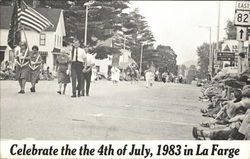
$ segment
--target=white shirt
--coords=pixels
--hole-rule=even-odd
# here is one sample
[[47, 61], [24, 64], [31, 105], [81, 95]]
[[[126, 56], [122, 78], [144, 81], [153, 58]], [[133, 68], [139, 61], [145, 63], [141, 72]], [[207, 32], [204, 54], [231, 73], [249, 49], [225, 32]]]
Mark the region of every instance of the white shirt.
[[[77, 55], [77, 61], [82, 62], [84, 63], [86, 60], [86, 54], [85, 50], [79, 47], [77, 48], [75, 48], [76, 49], [73, 48], [72, 47], [71, 55], [71, 59], [74, 63], [76, 60], [76, 53]], [[73, 58], [72, 59], [72, 54], [73, 52]], [[73, 51], [73, 50], [74, 49], [74, 54]]]
[[90, 65], [95, 64], [95, 59], [93, 55], [88, 53], [87, 52], [86, 57], [87, 66], [92, 66]]

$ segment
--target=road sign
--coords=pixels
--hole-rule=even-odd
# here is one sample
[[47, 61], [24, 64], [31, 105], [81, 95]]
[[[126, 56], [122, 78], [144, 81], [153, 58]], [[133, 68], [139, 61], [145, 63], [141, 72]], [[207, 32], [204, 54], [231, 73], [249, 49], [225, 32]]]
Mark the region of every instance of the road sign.
[[237, 27], [237, 35], [236, 39], [239, 41], [246, 41], [247, 39], [247, 27]]
[[234, 61], [235, 59], [235, 53], [222, 52], [218, 52], [217, 56], [217, 60], [220, 61]]
[[235, 10], [235, 15], [234, 20], [235, 26], [250, 26], [250, 10]]
[[219, 65], [214, 65], [214, 68], [219, 68]]
[[236, 10], [250, 10], [250, 2], [248, 1], [237, 1], [236, 4], [236, 8], [235, 6]]

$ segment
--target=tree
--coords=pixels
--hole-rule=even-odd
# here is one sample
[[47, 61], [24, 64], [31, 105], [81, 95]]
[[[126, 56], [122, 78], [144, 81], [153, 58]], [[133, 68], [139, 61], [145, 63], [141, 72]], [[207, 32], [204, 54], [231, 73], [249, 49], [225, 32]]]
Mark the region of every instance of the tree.
[[122, 16], [124, 20], [123, 21], [121, 24], [122, 24], [123, 31], [123, 35], [130, 38], [126, 38], [126, 47], [127, 45], [130, 49], [132, 53], [132, 58], [138, 63], [140, 62], [140, 58], [141, 48], [142, 44], [144, 44], [143, 49], [145, 49], [153, 46], [153, 42], [155, 41], [153, 34], [150, 30], [147, 22], [143, 16], [139, 14], [139, 10], [137, 9], [136, 9], [127, 14], [123, 14]]
[[199, 70], [198, 70], [200, 78], [202, 79], [207, 77], [208, 72], [209, 60], [209, 49], [210, 45], [207, 43], [203, 43], [202, 45], [197, 48], [197, 54], [199, 58], [198, 57], [198, 62]]
[[[89, 7], [88, 18], [87, 44], [92, 51], [92, 52], [97, 51], [97, 54], [101, 53], [102, 54], [107, 54], [105, 53], [112, 54], [108, 51], [104, 51], [106, 52], [101, 51], [96, 47], [105, 47], [98, 45], [100, 41], [103, 41], [113, 36], [117, 30], [121, 30], [118, 23], [121, 23], [122, 19], [121, 15], [123, 10], [129, 7], [128, 4], [128, 0], [111, 1], [105, 0], [95, 0], [93, 4]], [[83, 5], [90, 0], [59, 0], [61, 1], [55, 0], [24, 0], [29, 6], [33, 6], [34, 1], [37, 7], [42, 7], [62, 9], [64, 10], [64, 17], [66, 32], [66, 36], [63, 40], [65, 45], [71, 43], [74, 38], [79, 39], [83, 44], [84, 39], [86, 12], [86, 6]], [[0, 4], [11, 5], [12, 3], [5, 0], [1, 0]], [[116, 52], [114, 49], [108, 48], [105, 50], [111, 50], [112, 53]], [[98, 55], [98, 57], [107, 57], [107, 55]]]
[[232, 21], [228, 20], [227, 19], [227, 24], [225, 30], [227, 35], [227, 39], [230, 40], [236, 40], [236, 34], [237, 30], [236, 32], [236, 27]]
[[194, 80], [196, 78], [197, 74], [197, 70], [195, 65], [191, 65], [188, 70], [187, 78], [187, 82], [189, 83], [193, 82], [191, 81]]
[[147, 69], [150, 64], [153, 63], [157, 69], [158, 68], [161, 72], [167, 71], [172, 73], [176, 76], [178, 71], [177, 67], [178, 68], [176, 64], [177, 62], [176, 60], [177, 56], [173, 50], [170, 46], [158, 45], [156, 49], [152, 48], [153, 47], [146, 48], [143, 52], [143, 59], [142, 68], [143, 70]]
[[160, 63], [159, 67], [164, 68], [166, 68], [166, 71], [168, 71], [174, 74], [175, 75], [177, 75], [178, 71], [177, 62], [176, 57], [177, 59], [177, 56], [174, 51], [170, 46], [158, 45], [156, 49], [158, 52], [159, 56], [158, 57], [158, 61], [159, 59]]
[[183, 76], [185, 76], [185, 70], [188, 68], [184, 65], [181, 65], [180, 68], [180, 74]]

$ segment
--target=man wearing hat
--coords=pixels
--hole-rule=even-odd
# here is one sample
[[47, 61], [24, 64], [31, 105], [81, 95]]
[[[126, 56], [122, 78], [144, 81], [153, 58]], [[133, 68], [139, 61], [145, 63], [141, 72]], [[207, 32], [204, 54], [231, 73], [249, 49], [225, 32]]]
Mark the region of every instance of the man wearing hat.
[[[83, 78], [82, 71], [84, 67], [86, 60], [86, 55], [85, 50], [79, 47], [80, 45], [79, 40], [75, 39], [73, 42], [73, 45], [71, 55], [71, 69], [72, 87], [72, 96], [70, 97], [75, 98], [76, 96], [76, 90], [78, 90], [78, 97], [80, 96], [80, 92], [82, 89], [82, 82]], [[76, 83], [77, 80], [78, 85]], [[78, 88], [76, 87], [78, 86]]]

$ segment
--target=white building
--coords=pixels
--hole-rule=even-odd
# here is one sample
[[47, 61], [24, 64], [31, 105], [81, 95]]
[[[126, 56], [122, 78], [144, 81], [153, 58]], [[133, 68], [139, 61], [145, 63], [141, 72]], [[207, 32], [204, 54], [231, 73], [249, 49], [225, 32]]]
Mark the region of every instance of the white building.
[[[57, 56], [60, 52], [63, 47], [63, 36], [66, 36], [64, 20], [63, 15], [63, 10], [58, 9], [44, 8], [34, 8], [49, 20], [55, 26], [52, 28], [48, 28], [44, 31], [40, 33], [38, 33], [34, 31], [28, 30], [25, 31], [28, 43], [29, 49], [31, 49], [33, 45], [37, 45], [39, 47], [39, 51], [42, 57], [44, 63], [44, 67], [50, 66], [50, 70], [54, 70], [55, 68], [55, 60]], [[9, 6], [0, 6], [0, 42], [0, 58], [1, 62], [4, 61], [9, 61], [12, 63], [14, 60], [13, 56], [13, 52], [7, 43], [8, 35], [13, 9], [13, 7]], [[22, 41], [25, 41], [25, 37], [23, 31], [22, 32], [21, 37]]]

